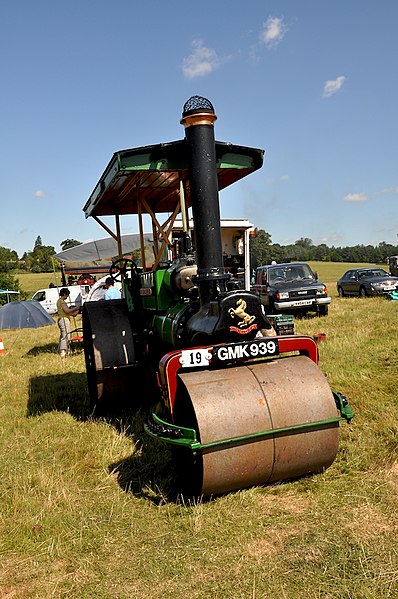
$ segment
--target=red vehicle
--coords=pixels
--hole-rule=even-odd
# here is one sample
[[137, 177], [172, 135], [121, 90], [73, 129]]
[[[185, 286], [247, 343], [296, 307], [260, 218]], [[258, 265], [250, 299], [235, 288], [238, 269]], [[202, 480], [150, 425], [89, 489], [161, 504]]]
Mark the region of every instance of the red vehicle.
[[96, 282], [96, 278], [94, 277], [90, 274], [81, 274], [77, 281], [77, 285], [92, 285]]

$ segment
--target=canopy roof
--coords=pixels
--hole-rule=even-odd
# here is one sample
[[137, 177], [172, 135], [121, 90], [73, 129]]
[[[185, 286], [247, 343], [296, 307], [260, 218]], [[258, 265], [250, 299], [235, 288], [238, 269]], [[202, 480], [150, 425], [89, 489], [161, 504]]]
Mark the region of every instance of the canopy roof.
[[[110, 161], [83, 209], [86, 218], [90, 216], [96, 217], [111, 215], [136, 214], [144, 207], [143, 212], [165, 213], [174, 211], [180, 199], [180, 181], [184, 183], [185, 199], [188, 209], [191, 204], [189, 184], [189, 171], [187, 143], [184, 139], [179, 141], [135, 148], [116, 152]], [[264, 150], [215, 141], [217, 169], [219, 191], [262, 167]]]
[[[78, 245], [58, 253], [53, 256], [63, 262], [81, 262], [85, 263], [94, 261], [112, 259], [118, 256], [118, 245], [116, 240], [111, 237], [107, 237]], [[129, 254], [140, 247], [140, 234], [121, 235], [122, 247], [122, 255]], [[153, 238], [152, 234], [148, 234], [144, 233], [144, 243], [151, 243]]]

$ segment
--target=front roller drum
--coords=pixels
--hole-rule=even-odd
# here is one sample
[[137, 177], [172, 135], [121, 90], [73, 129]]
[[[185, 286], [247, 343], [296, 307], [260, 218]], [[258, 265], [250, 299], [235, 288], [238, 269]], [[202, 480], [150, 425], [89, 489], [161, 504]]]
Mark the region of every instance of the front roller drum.
[[91, 409], [96, 409], [100, 411], [104, 408], [108, 409], [131, 399], [137, 392], [137, 379], [139, 372], [137, 361], [135, 344], [127, 306], [124, 299], [86, 302], [83, 307], [83, 333], [85, 357], [90, 404]]
[[[183, 449], [182, 479], [189, 482], [184, 491], [197, 496], [210, 496], [246, 487], [284, 480], [322, 471], [332, 464], [337, 453], [339, 441], [339, 416], [334, 397], [324, 375], [313, 361], [304, 356], [294, 356], [267, 362], [228, 368], [212, 371], [199, 371], [179, 374], [180, 383], [175, 402], [174, 421], [176, 425], [195, 428], [202, 447], [200, 451], [190, 454]], [[276, 429], [283, 429], [268, 435], [255, 434]]]

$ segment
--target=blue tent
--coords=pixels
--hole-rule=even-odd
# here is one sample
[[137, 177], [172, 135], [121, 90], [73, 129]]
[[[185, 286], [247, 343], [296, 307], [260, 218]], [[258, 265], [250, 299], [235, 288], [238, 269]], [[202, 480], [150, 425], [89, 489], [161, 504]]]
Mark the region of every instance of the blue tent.
[[36, 328], [56, 323], [50, 316], [40, 304], [39, 302], [31, 300], [25, 301], [14, 301], [7, 304], [0, 308], [0, 329]]

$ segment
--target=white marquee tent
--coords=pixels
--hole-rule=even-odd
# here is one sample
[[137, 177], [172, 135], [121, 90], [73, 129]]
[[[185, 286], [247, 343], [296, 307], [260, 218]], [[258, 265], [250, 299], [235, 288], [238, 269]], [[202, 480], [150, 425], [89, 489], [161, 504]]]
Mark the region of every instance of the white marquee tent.
[[[62, 262], [93, 262], [101, 260], [106, 260], [118, 257], [118, 248], [116, 240], [111, 237], [95, 240], [81, 244], [58, 253], [52, 256]], [[140, 248], [140, 238], [139, 234], [121, 235], [122, 245], [122, 252], [124, 256]], [[153, 238], [151, 234], [144, 234], [144, 244], [151, 243]]]

